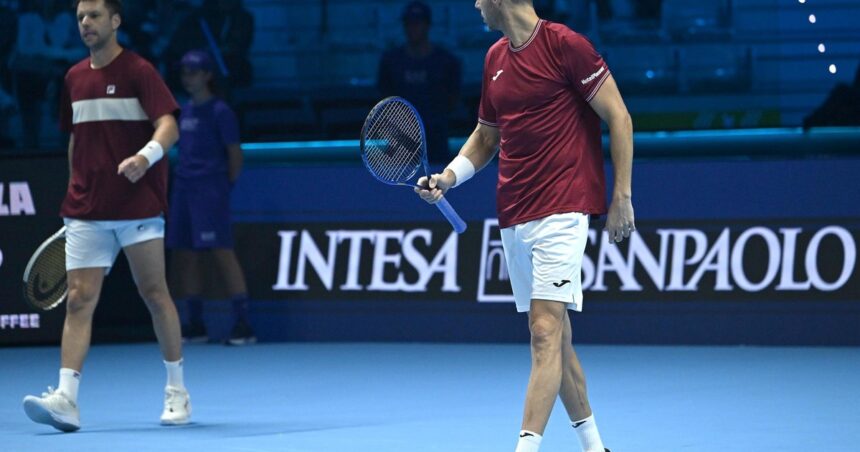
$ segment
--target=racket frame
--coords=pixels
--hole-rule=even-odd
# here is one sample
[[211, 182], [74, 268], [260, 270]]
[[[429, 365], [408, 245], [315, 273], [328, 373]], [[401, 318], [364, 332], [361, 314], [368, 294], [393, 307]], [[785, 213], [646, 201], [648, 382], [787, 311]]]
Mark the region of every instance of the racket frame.
[[28, 280], [33, 267], [43, 251], [56, 240], [61, 237], [65, 237], [66, 230], [66, 226], [62, 226], [58, 231], [42, 242], [33, 254], [28, 262], [23, 275], [23, 297], [26, 303], [32, 307], [42, 311], [49, 311], [55, 308], [64, 302], [68, 295], [68, 282], [66, 282], [64, 292], [57, 300], [47, 307], [35, 305], [30, 299], [27, 288], [28, 284]]
[[[394, 102], [400, 103], [408, 107], [415, 116], [420, 128], [421, 138], [421, 161], [404, 180], [410, 180], [417, 174], [419, 167], [423, 167], [425, 175], [429, 180], [430, 174], [426, 137], [426, 132], [422, 118], [416, 108], [407, 100], [398, 96], [389, 96], [379, 101], [368, 114], [363, 124], [360, 136], [360, 152], [363, 163], [376, 179], [388, 185], [414, 187], [425, 189], [429, 187], [392, 181], [378, 176], [368, 161], [365, 150], [367, 133], [370, 121], [383, 107]], [[461, 233], [465, 231], [466, 225], [446, 199], [443, 197], [435, 204], [449, 222], [456, 232]]]

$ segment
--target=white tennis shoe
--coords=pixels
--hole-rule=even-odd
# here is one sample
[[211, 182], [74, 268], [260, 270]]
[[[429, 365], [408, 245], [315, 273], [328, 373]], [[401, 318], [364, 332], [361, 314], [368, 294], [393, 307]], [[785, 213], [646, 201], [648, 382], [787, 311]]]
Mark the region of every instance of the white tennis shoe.
[[28, 417], [35, 422], [49, 425], [63, 432], [72, 432], [80, 429], [80, 423], [79, 410], [76, 404], [67, 398], [68, 397], [62, 392], [49, 387], [47, 392], [40, 397], [29, 395], [24, 398], [23, 403], [23, 407]]
[[178, 388], [171, 386], [165, 386], [165, 393], [164, 409], [160, 419], [162, 425], [183, 425], [189, 423], [192, 410], [190, 396], [187, 390]]

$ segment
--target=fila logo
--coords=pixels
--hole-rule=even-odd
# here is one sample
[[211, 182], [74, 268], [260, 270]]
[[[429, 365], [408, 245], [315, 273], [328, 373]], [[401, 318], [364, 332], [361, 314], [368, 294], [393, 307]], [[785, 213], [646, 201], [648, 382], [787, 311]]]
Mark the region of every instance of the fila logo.
[[116, 86], [112, 84], [107, 86], [107, 91], [106, 91], [108, 95], [114, 95], [116, 91]]
[[493, 77], [492, 78], [493, 81], [496, 81], [503, 71], [504, 70], [498, 70], [495, 76]]
[[599, 70], [588, 77], [580, 81], [584, 85], [586, 85], [597, 78], [598, 77], [605, 71], [605, 66], [599, 69]]

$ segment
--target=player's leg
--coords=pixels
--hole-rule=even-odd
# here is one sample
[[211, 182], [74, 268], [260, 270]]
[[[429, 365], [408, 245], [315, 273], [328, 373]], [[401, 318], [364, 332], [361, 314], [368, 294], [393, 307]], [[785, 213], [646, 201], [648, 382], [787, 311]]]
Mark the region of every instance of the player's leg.
[[61, 365], [58, 390], [50, 389], [40, 397], [28, 396], [24, 398], [24, 409], [28, 416], [36, 422], [50, 425], [62, 431], [76, 431], [80, 426], [77, 399], [82, 367], [90, 346], [93, 314], [97, 305], [106, 269], [111, 267], [119, 249], [119, 245], [110, 230], [101, 227], [99, 222], [94, 222], [66, 219], [66, 265], [69, 290], [61, 346]]
[[525, 431], [536, 433], [542, 436], [559, 391], [562, 377], [562, 355], [561, 348], [563, 328], [563, 321], [565, 317], [565, 304], [556, 301], [538, 300], [532, 300], [529, 315], [529, 327], [531, 335], [531, 348], [532, 366], [527, 390], [522, 428]]
[[93, 313], [97, 304], [104, 274], [104, 268], [88, 268], [68, 271], [69, 293], [67, 303], [67, 311], [63, 330], [61, 350], [61, 365], [58, 388], [54, 390], [50, 389], [40, 397], [28, 396], [24, 398], [24, 408], [26, 413], [33, 421], [53, 426], [59, 430], [68, 432], [80, 429], [80, 421], [77, 398], [82, 366], [90, 345]]
[[162, 239], [153, 239], [123, 247], [123, 249], [128, 260], [134, 281], [151, 315], [156, 335], [163, 355], [166, 361], [178, 361], [182, 356], [180, 326], [177, 311], [167, 288], [164, 261], [164, 247]]
[[580, 420], [591, 416], [591, 410], [586, 392], [585, 377], [577, 355], [572, 345], [572, 331], [568, 314], [566, 311], [563, 323], [562, 346], [562, 358], [563, 374], [560, 392], [560, 397], [571, 420]]
[[[554, 389], [557, 396], [562, 384], [564, 337], [565, 324], [569, 324], [566, 310], [572, 308], [578, 310], [582, 303], [580, 267], [588, 232], [588, 216], [577, 213], [565, 213], [551, 216], [524, 224], [518, 230], [520, 241], [529, 244], [528, 253], [531, 266], [531, 285], [530, 326], [532, 338], [532, 378], [530, 382], [522, 433], [531, 433], [537, 437], [530, 446], [526, 445], [520, 450], [527, 451], [536, 451], [555, 399], [545, 400]], [[510, 278], [514, 286], [514, 274]]]
[[63, 329], [61, 347], [61, 367], [81, 371], [90, 346], [93, 316], [97, 305], [105, 274], [105, 268], [97, 268], [85, 268], [69, 270], [67, 275], [69, 290], [66, 308], [66, 315]]
[[571, 421], [571, 425], [577, 433], [584, 452], [604, 452], [604, 447], [588, 399], [584, 373], [572, 343], [572, 330], [569, 315], [565, 312], [564, 328], [562, 339], [562, 366], [563, 370], [560, 397]]
[[151, 315], [155, 332], [162, 352], [167, 373], [164, 409], [161, 418], [162, 424], [175, 425], [189, 423], [191, 411], [190, 398], [184, 384], [180, 322], [176, 309], [167, 287], [165, 272], [163, 229], [165, 221], [159, 217], [130, 222], [117, 230], [117, 235], [128, 260], [135, 283]]
[[228, 343], [234, 345], [244, 345], [256, 342], [256, 337], [250, 325], [249, 312], [249, 302], [246, 281], [236, 254], [232, 248], [215, 248], [211, 250], [216, 267], [224, 281], [230, 296], [236, 321]]

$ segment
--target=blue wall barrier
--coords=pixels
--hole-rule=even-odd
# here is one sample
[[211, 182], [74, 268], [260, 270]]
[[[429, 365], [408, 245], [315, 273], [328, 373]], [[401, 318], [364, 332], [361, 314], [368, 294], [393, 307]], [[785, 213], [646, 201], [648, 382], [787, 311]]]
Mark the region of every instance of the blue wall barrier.
[[[856, 253], [860, 232], [860, 190], [853, 177], [860, 169], [860, 158], [821, 160], [703, 161], [638, 162], [635, 169], [634, 193], [638, 230], [633, 240], [620, 246], [608, 245], [600, 237], [601, 220], [595, 220], [584, 266], [585, 312], [573, 317], [579, 341], [610, 343], [813, 344], [860, 344], [860, 283]], [[527, 338], [525, 318], [513, 312], [495, 226], [495, 166], [489, 167], [447, 197], [469, 224], [466, 234], [454, 235], [436, 209], [422, 203], [409, 189], [383, 186], [358, 166], [310, 166], [298, 167], [260, 167], [247, 170], [236, 189], [234, 203], [237, 237], [253, 297], [259, 301], [260, 318], [275, 338], [305, 340], [366, 340], [515, 341]]]
[[[830, 158], [654, 160], [637, 161], [634, 173], [634, 194], [638, 231], [630, 241], [616, 247], [601, 240], [602, 219], [594, 219], [584, 268], [585, 311], [573, 316], [576, 341], [606, 343], [860, 345], [860, 282], [856, 248], [860, 235], [860, 157], [846, 153]], [[234, 190], [233, 207], [238, 252], [248, 278], [253, 303], [251, 316], [262, 340], [333, 341], [522, 341], [528, 338], [525, 315], [514, 313], [495, 226], [495, 166], [491, 165], [447, 197], [470, 226], [464, 235], [455, 235], [436, 209], [421, 202], [408, 188], [390, 187], [376, 182], [360, 165], [345, 160], [338, 163], [272, 164], [253, 159]], [[63, 310], [37, 315], [20, 300], [20, 274], [34, 248], [61, 224], [57, 213], [68, 171], [62, 156], [2, 160], [0, 173], [0, 344], [58, 342]], [[151, 339], [149, 318], [132, 285], [122, 257], [106, 283], [96, 320], [96, 340]], [[224, 303], [209, 304], [207, 318], [214, 335], [227, 333], [229, 309]]]

